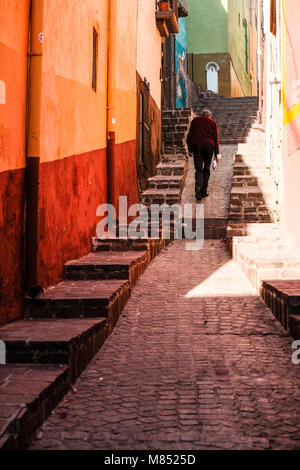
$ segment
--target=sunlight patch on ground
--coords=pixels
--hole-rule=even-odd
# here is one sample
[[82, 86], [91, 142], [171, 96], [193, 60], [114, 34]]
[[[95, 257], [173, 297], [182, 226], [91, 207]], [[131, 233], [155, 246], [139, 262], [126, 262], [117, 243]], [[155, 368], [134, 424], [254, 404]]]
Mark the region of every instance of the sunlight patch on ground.
[[237, 296], [253, 296], [258, 295], [245, 275], [237, 265], [232, 260], [219, 268], [202, 282], [191, 290], [185, 295], [185, 298], [215, 297], [224, 296], [236, 297]]

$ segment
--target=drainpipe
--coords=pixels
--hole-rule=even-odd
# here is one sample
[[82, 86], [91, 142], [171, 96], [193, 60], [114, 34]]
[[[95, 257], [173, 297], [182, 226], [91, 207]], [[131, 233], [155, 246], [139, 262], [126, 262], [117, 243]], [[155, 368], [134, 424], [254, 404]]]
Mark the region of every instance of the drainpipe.
[[282, 61], [281, 52], [281, 20], [282, 4], [282, 0], [276, 0], [276, 37], [277, 59], [277, 63], [276, 80], [277, 84], [281, 84], [281, 78], [282, 64], [281, 59]]
[[25, 283], [25, 289], [29, 296], [34, 295], [38, 286], [38, 262], [39, 240], [39, 178], [40, 156], [40, 127], [41, 105], [42, 62], [43, 48], [43, 24], [44, 0], [31, 0], [29, 61], [28, 105], [27, 118], [27, 138], [26, 161], [26, 237], [25, 248], [26, 252]]
[[115, 140], [116, 126], [116, 118], [115, 113], [117, 104], [115, 91], [116, 89], [116, 36], [117, 14], [117, 0], [108, 0], [108, 38], [107, 55], [108, 53], [107, 62], [107, 199], [109, 204], [115, 204], [114, 176], [115, 174], [115, 150], [116, 144]]
[[261, 0], [257, 0], [257, 20], [258, 18], [257, 25], [257, 66], [258, 84], [258, 88], [259, 110], [259, 118], [261, 123], [262, 115], [262, 102], [261, 98], [262, 96], [261, 89], [262, 85], [261, 76], [261, 57], [262, 53], [261, 36]]
[[265, 23], [266, 45], [266, 95], [265, 99], [266, 111], [266, 167], [270, 169], [271, 161], [271, 109], [272, 111], [271, 102], [271, 87], [270, 83], [271, 73], [271, 58], [270, 23], [270, 0], [266, 0], [265, 5], [265, 9], [264, 13]]

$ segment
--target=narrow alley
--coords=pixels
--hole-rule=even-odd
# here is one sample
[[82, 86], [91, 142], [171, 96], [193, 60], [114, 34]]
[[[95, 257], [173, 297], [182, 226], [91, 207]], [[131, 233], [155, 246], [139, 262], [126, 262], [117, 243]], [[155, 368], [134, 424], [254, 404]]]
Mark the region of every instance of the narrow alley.
[[[222, 239], [207, 239], [201, 251], [186, 251], [184, 240], [174, 241], [155, 258], [138, 281], [114, 331], [70, 392], [38, 431], [29, 449], [103, 449], [107, 450], [152, 449], [299, 449], [300, 433], [300, 419], [299, 370], [291, 361], [292, 339], [282, 328], [236, 263], [232, 260]], [[222, 146], [223, 158], [210, 182], [209, 191], [215, 203], [216, 214], [223, 216], [229, 211], [230, 183], [220, 199], [219, 186], [226, 173], [231, 183], [234, 146]], [[182, 198], [188, 200], [188, 192], [193, 190], [191, 171]]]
[[[114, 464], [113, 459], [101, 462], [102, 455], [126, 455], [125, 466], [138, 454], [162, 456], [152, 464], [184, 464], [188, 449], [198, 466], [200, 450], [300, 450], [300, 206], [300, 81], [299, 0], [2, 0], [0, 4], [0, 451], [98, 450], [98, 464]], [[166, 461], [167, 452], [184, 458], [180, 462]], [[29, 458], [46, 452], [24, 452]]]

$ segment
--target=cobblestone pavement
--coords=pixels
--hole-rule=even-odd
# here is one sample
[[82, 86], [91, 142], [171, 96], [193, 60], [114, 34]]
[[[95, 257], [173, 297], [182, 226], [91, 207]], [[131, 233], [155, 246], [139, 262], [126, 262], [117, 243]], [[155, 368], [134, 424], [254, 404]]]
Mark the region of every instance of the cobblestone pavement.
[[138, 449], [152, 450], [239, 449], [300, 449], [300, 367], [292, 364], [292, 338], [286, 335], [263, 302], [257, 295], [238, 266], [234, 264], [221, 241], [206, 240], [203, 249], [198, 251], [185, 251], [185, 241], [176, 241], [155, 258], [138, 282], [114, 332], [77, 382], [76, 387], [56, 409], [37, 434], [37, 439], [32, 442], [30, 449], [103, 449], [107, 450]]
[[211, 169], [211, 174], [208, 189], [209, 197], [198, 202], [195, 198], [194, 186], [195, 188], [195, 172], [193, 158], [189, 158], [189, 168], [185, 186], [182, 196], [182, 204], [194, 203], [199, 204], [204, 204], [205, 217], [227, 217], [229, 213], [230, 199], [231, 184], [233, 172], [233, 157], [237, 150], [237, 146], [233, 145], [220, 145], [220, 152], [222, 157], [215, 171]]

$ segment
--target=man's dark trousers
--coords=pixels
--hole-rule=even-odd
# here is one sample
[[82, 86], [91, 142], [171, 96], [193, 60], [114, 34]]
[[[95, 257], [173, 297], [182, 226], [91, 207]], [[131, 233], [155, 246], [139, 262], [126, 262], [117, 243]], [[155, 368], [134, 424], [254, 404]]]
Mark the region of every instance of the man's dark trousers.
[[195, 192], [199, 192], [203, 194], [207, 193], [207, 189], [210, 176], [210, 167], [215, 148], [211, 145], [197, 145], [199, 144], [193, 146], [194, 161], [195, 169]]

